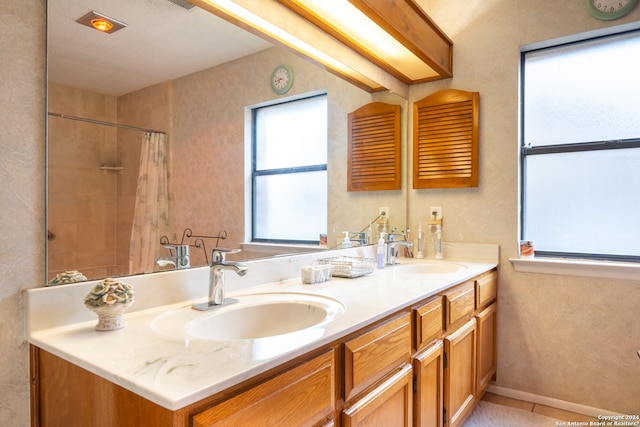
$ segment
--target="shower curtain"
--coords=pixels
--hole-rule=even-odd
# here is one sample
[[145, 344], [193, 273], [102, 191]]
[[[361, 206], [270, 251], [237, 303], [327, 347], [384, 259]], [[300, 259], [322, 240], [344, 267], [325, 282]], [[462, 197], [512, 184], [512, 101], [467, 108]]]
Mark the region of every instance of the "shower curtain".
[[155, 259], [160, 253], [160, 239], [162, 235], [166, 235], [169, 224], [169, 183], [167, 134], [146, 131], [142, 144], [135, 209], [130, 244], [129, 273], [133, 274], [153, 271], [155, 266]]

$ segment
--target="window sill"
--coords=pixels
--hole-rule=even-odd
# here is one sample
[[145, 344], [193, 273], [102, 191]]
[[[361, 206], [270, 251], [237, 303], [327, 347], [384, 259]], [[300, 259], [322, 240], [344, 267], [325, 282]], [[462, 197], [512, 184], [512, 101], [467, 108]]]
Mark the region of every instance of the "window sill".
[[242, 251], [262, 254], [266, 256], [272, 256], [286, 254], [310, 252], [315, 252], [326, 249], [318, 245], [307, 245], [285, 244], [262, 243], [248, 242], [241, 244]]
[[529, 259], [519, 258], [510, 258], [509, 260], [518, 272], [549, 274], [588, 277], [594, 277], [631, 280], [640, 280], [640, 263], [602, 261], [578, 259], [554, 258], [533, 258]]

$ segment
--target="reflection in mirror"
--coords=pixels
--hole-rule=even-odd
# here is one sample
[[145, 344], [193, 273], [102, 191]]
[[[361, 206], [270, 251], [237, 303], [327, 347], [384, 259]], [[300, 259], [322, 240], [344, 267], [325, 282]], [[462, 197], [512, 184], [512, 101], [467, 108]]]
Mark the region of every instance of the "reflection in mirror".
[[[406, 102], [392, 93], [369, 94], [281, 48], [276, 48], [198, 8], [187, 10], [167, 0], [132, 2], [128, 0], [102, 0], [88, 6], [86, 0], [48, 1], [48, 107], [50, 114], [48, 124], [48, 281], [68, 270], [80, 271], [88, 279], [160, 271], [174, 266], [131, 268], [130, 250], [142, 145], [146, 129], [167, 134], [169, 185], [168, 223], [148, 245], [157, 257], [175, 257], [175, 251], [160, 244], [189, 244], [191, 266], [205, 265], [212, 247], [244, 248], [237, 258], [247, 259], [265, 256], [263, 248], [242, 244], [252, 239], [244, 208], [251, 202], [251, 192], [246, 190], [246, 140], [250, 135], [249, 107], [294, 98], [325, 90], [328, 98], [328, 248], [337, 246], [344, 231], [361, 231], [377, 216], [379, 206], [390, 207], [390, 227], [405, 228], [406, 175], [401, 190], [363, 193], [346, 192], [347, 114], [372, 100], [401, 104], [406, 124]], [[73, 22], [93, 9], [128, 24], [125, 28], [114, 34], [103, 34]], [[271, 70], [285, 63], [295, 72], [294, 84], [286, 95], [277, 95], [270, 86]], [[295, 249], [275, 249], [269, 254], [294, 253]], [[59, 117], [61, 115], [92, 119], [88, 122]]]

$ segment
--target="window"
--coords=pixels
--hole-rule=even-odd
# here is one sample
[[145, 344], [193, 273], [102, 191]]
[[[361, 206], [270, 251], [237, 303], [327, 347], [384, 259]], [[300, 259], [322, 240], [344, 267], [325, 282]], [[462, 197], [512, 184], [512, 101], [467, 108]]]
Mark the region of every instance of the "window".
[[522, 176], [521, 209], [522, 238], [535, 241], [536, 255], [541, 255], [629, 261], [640, 261], [640, 122], [640, 30], [522, 52], [522, 128], [521, 171]]
[[327, 227], [327, 98], [326, 94], [253, 109], [252, 186], [252, 242], [297, 243], [318, 243], [320, 233], [326, 233]]

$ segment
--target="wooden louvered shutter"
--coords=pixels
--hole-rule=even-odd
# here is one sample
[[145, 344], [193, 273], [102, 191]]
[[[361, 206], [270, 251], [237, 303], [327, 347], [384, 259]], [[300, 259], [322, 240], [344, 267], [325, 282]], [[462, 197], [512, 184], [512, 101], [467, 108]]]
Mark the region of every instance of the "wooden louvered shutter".
[[348, 115], [349, 129], [348, 154], [348, 191], [396, 190], [401, 188], [400, 129], [400, 106], [398, 105], [375, 102], [366, 105], [354, 111]]
[[414, 103], [413, 162], [413, 189], [438, 188], [478, 187], [478, 121], [479, 93], [449, 89], [440, 91]]

